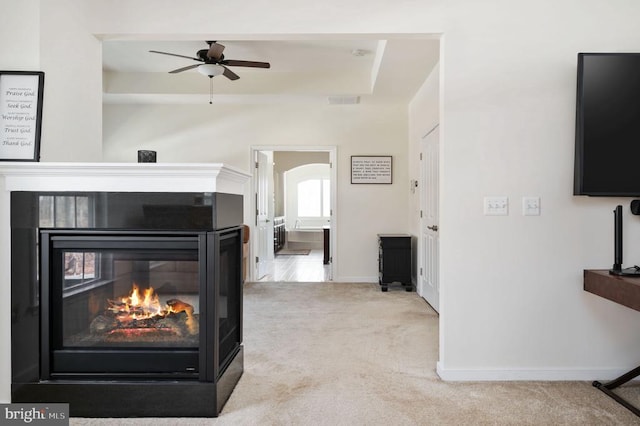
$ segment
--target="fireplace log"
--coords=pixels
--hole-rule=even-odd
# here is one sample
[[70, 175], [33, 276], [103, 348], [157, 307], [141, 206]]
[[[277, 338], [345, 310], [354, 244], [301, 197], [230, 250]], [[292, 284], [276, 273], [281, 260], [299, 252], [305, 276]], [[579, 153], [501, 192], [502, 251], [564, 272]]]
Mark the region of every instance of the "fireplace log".
[[91, 322], [90, 327], [90, 332], [93, 334], [100, 334], [109, 332], [117, 327], [117, 322], [114, 318], [110, 318], [103, 315], [99, 315]]
[[198, 332], [196, 326], [197, 324], [193, 317], [193, 313], [194, 309], [193, 306], [178, 299], [170, 299], [165, 303], [176, 313], [184, 312], [187, 316], [186, 323], [190, 334], [195, 334]]

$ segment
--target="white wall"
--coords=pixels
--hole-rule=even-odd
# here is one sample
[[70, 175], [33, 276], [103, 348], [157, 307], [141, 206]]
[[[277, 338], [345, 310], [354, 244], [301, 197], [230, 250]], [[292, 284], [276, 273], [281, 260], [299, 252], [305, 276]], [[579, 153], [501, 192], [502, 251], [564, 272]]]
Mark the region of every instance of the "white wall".
[[330, 164], [330, 157], [328, 152], [301, 151], [297, 152], [293, 151], [274, 151], [274, 170], [278, 173], [283, 173], [295, 167], [298, 167], [307, 164]]
[[85, 15], [74, 7], [75, 0], [42, 0], [40, 4], [40, 69], [45, 72], [45, 81], [41, 145], [41, 161], [100, 161], [102, 147], [101, 138], [102, 126], [101, 121], [102, 91], [102, 57], [101, 42], [88, 30]]
[[[584, 292], [581, 271], [585, 268], [608, 268], [612, 262], [612, 209], [621, 200], [572, 197], [577, 52], [636, 50], [640, 49], [640, 30], [632, 16], [639, 16], [640, 4], [622, 1], [544, 2], [483, 2], [468, 4], [445, 31], [443, 63], [442, 159], [440, 216], [442, 343], [439, 372], [447, 378], [582, 378], [608, 377], [637, 365], [640, 340], [635, 328], [639, 313]], [[509, 216], [483, 216], [483, 196], [507, 195], [511, 204]], [[640, 221], [629, 218], [627, 261], [632, 262], [640, 256]], [[531, 195], [542, 197], [542, 216], [521, 216], [521, 197]]]
[[[337, 231], [336, 269], [333, 280], [377, 282], [377, 251], [376, 234], [380, 232], [407, 232], [407, 216], [397, 206], [406, 206], [408, 201], [407, 153], [407, 138], [408, 120], [405, 107], [393, 105], [204, 105], [104, 105], [104, 161], [136, 162], [138, 149], [156, 150], [158, 162], [221, 162], [251, 171], [250, 147], [255, 146], [298, 146], [302, 143], [313, 146], [337, 146], [337, 198], [335, 208]], [[394, 163], [393, 185], [351, 185], [350, 180], [350, 155], [392, 155]], [[245, 195], [245, 224], [254, 223], [249, 206], [250, 194]]]
[[[438, 370], [445, 378], [607, 378], [637, 365], [640, 341], [635, 325], [638, 313], [582, 291], [582, 269], [609, 267], [612, 262], [612, 210], [617, 203], [628, 204], [628, 200], [572, 197], [572, 182], [576, 53], [580, 51], [638, 51], [640, 47], [640, 2], [580, 0], [530, 2], [442, 0], [417, 2], [409, 0], [329, 0], [314, 6], [290, 0], [273, 3], [254, 3], [248, 8], [231, 2], [216, 4], [216, 13], [208, 13], [210, 1], [188, 0], [174, 3], [139, 0], [135, 2], [120, 0], [50, 0], [61, 12], [41, 15], [40, 29], [54, 30], [53, 20], [63, 13], [86, 13], [86, 32], [96, 34], [144, 36], [207, 34], [213, 29], [231, 39], [236, 34], [288, 34], [443, 33], [441, 68], [442, 96], [441, 125], [441, 357]], [[339, 203], [354, 206], [342, 209], [344, 230], [338, 246], [345, 257], [343, 278], [374, 268], [375, 256], [359, 256], [372, 233], [390, 230], [408, 222], [403, 206], [409, 206], [407, 159], [408, 130], [399, 141], [400, 111], [392, 111], [393, 119], [377, 121], [358, 116], [355, 122], [332, 117], [332, 130], [314, 124], [326, 111], [304, 115], [291, 110], [292, 120], [312, 126], [309, 133], [326, 145], [339, 141]], [[60, 123], [47, 131], [46, 161], [65, 156], [69, 148], [100, 161], [94, 147], [99, 137], [91, 126], [100, 121], [100, 107], [95, 103], [96, 75], [78, 72], [74, 83], [88, 88], [88, 96], [65, 95], [66, 79], [51, 79], [44, 92], [62, 104], [62, 110], [52, 114]], [[166, 107], [150, 108], [130, 107], [131, 117], [120, 111], [107, 112], [106, 117], [132, 122], [126, 134], [139, 136], [124, 143], [115, 142], [114, 134], [106, 135], [105, 156], [115, 159], [117, 150], [131, 143], [157, 148], [161, 156], [169, 140], [162, 133], [131, 121], [137, 116], [159, 114], [153, 123], [180, 129], [178, 124], [218, 120], [233, 123], [229, 116], [217, 117], [207, 104], [200, 109]], [[362, 154], [366, 146], [369, 152], [395, 155], [394, 179], [404, 191], [396, 192], [396, 185], [373, 188], [346, 184], [349, 154]], [[265, 138], [265, 143], [282, 144], [288, 134], [301, 134], [303, 128], [272, 129], [268, 134], [251, 133], [252, 113], [249, 109], [242, 146], [227, 152], [229, 163], [246, 167], [247, 145]], [[57, 60], [48, 62], [44, 71], [55, 75], [83, 60], [93, 69], [100, 67], [95, 54], [84, 49], [60, 49]], [[625, 213], [626, 261], [633, 265], [640, 256], [640, 221]], [[508, 195], [511, 214], [501, 217], [482, 216], [482, 198], [486, 195]], [[542, 216], [522, 217], [519, 210], [520, 197], [533, 194], [542, 198]], [[204, 148], [207, 124], [176, 137], [190, 148]], [[366, 227], [360, 226], [361, 205], [373, 205], [386, 206]], [[185, 149], [179, 151], [179, 158], [213, 159], [213, 152]], [[25, 52], [26, 59], [14, 59], [6, 66], [31, 66], [39, 53]], [[62, 127], [80, 124], [80, 132], [62, 133]], [[133, 148], [126, 148], [123, 159], [133, 161]], [[71, 26], [72, 32], [88, 38], [81, 28]], [[43, 35], [40, 49], [51, 44]], [[232, 135], [230, 130], [215, 135]]]
[[40, 43], [39, 36], [40, 32], [39, 23], [39, 0], [26, 0], [18, 2], [3, 2], [0, 6], [0, 53], [0, 70], [6, 71], [11, 70], [38, 71], [40, 64]]

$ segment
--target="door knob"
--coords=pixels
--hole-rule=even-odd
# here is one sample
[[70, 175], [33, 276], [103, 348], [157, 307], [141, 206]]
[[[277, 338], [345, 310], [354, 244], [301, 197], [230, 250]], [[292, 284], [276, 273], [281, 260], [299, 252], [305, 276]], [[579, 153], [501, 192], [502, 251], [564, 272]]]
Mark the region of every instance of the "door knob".
[[438, 230], [438, 226], [436, 225], [432, 225], [434, 226], [427, 226], [427, 229], [431, 230], [435, 232], [439, 231]]

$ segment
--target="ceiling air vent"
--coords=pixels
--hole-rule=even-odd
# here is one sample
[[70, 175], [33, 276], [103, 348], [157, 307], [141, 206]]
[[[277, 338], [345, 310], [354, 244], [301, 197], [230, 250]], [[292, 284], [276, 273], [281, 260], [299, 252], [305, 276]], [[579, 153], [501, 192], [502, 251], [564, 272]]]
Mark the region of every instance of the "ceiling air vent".
[[328, 103], [331, 105], [350, 105], [359, 104], [360, 100], [360, 96], [329, 96], [328, 99]]

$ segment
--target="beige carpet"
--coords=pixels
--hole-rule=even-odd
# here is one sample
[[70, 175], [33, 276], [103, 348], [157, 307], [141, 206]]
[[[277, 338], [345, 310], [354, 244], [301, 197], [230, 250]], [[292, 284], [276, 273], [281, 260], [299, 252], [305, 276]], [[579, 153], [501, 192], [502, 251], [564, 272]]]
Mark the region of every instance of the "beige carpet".
[[248, 283], [245, 287], [244, 311], [245, 315], [245, 372], [220, 416], [214, 419], [71, 419], [70, 425], [427, 425], [623, 425], [640, 424], [638, 418], [586, 382], [545, 382], [445, 383], [436, 376], [438, 317], [417, 294], [393, 289], [384, 294], [373, 284], [305, 283]]

